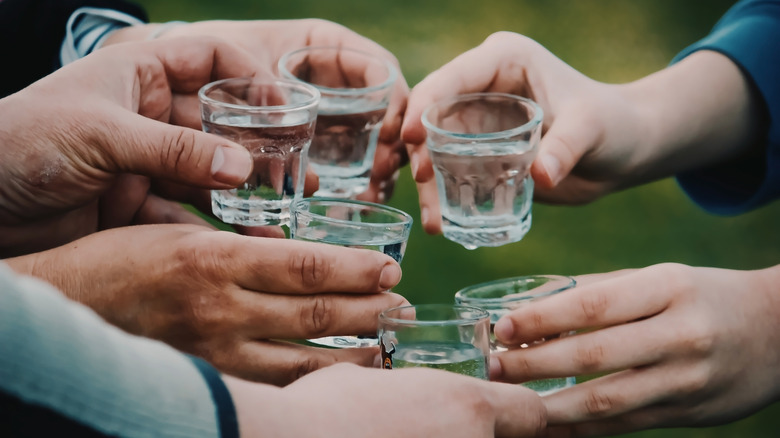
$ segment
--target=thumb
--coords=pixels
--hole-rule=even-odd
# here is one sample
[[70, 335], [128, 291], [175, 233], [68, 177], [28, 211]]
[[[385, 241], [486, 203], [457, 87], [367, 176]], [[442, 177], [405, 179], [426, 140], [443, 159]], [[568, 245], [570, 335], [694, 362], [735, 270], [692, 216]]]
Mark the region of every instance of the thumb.
[[541, 140], [539, 153], [532, 165], [531, 172], [535, 182], [541, 189], [551, 189], [558, 185], [572, 170], [589, 151], [599, 142], [600, 132], [588, 117], [583, 117], [581, 113], [570, 111], [561, 111]]
[[107, 141], [104, 148], [114, 168], [118, 172], [139, 174], [151, 177], [164, 179], [199, 187], [216, 189], [233, 188], [244, 182], [249, 176], [253, 168], [253, 161], [250, 153], [245, 147], [218, 136], [189, 128], [171, 125], [138, 115], [134, 114], [121, 118], [117, 127], [109, 133], [115, 141]]

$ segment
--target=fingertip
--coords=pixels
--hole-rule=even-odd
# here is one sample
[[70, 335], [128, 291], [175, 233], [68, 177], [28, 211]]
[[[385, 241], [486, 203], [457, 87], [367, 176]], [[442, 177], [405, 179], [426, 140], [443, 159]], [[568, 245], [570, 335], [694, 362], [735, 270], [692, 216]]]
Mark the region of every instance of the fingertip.
[[402, 276], [402, 272], [400, 267], [397, 263], [393, 261], [384, 265], [380, 274], [379, 283], [380, 288], [385, 290], [389, 290], [400, 282]]
[[221, 145], [216, 147], [212, 159], [210, 172], [213, 179], [218, 182], [232, 186], [236, 186], [240, 184], [248, 178], [253, 168], [253, 163], [251, 155], [247, 149], [240, 146]]

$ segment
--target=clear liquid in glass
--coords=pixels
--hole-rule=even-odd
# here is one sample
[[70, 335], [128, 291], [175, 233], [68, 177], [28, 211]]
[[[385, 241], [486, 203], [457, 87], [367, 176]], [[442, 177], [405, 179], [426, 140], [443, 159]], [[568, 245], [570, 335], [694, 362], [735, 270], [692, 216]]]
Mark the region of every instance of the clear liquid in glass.
[[208, 133], [212, 133], [242, 145], [250, 151], [254, 161], [253, 172], [244, 184], [235, 189], [211, 191], [212, 209], [215, 216], [226, 223], [254, 226], [288, 224], [290, 215], [289, 206], [296, 194], [302, 196], [303, 180], [305, 176], [305, 151], [309, 146], [315, 121], [294, 125], [282, 126], [253, 121], [250, 116], [217, 116], [211, 121], [203, 120], [203, 130]]

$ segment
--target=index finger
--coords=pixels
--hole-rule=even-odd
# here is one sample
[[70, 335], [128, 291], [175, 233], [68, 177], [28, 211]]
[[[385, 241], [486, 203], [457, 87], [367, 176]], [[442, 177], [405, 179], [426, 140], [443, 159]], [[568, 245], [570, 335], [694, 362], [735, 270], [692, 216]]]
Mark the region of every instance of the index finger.
[[586, 284], [523, 306], [502, 317], [495, 325], [494, 332], [498, 340], [507, 345], [517, 345], [537, 340], [549, 336], [570, 331], [622, 324], [659, 313], [667, 307], [669, 302], [663, 282], [667, 280], [663, 274], [659, 275], [658, 267], [651, 267], [637, 271]]
[[[242, 236], [230, 233], [208, 233], [202, 238], [219, 239], [211, 247], [226, 252], [224, 259], [228, 263], [238, 285], [249, 290], [260, 290], [271, 293], [302, 294], [335, 292], [346, 293], [375, 293], [387, 290], [396, 285], [401, 279], [401, 269], [397, 262], [390, 257], [377, 251], [342, 247], [327, 244], [286, 239], [274, 239]], [[227, 239], [231, 239], [230, 245], [223, 245]]]

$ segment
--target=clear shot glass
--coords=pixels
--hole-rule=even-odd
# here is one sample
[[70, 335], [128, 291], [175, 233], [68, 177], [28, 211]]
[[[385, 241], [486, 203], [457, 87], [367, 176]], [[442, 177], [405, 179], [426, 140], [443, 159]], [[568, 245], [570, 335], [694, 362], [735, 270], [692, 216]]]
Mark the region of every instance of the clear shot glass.
[[490, 321], [488, 312], [479, 308], [463, 305], [441, 304], [425, 304], [420, 305], [397, 307], [383, 311], [379, 317], [378, 332], [383, 369], [393, 369], [415, 367], [423, 367], [441, 369], [486, 380], [489, 380], [489, 341]]
[[[413, 220], [410, 215], [398, 209], [385, 205], [347, 199], [313, 197], [296, 200], [292, 206], [292, 215], [290, 225], [291, 238], [298, 240], [324, 243], [346, 247], [370, 249], [384, 253], [401, 263], [412, 227]], [[343, 335], [345, 336], [329, 336], [308, 340], [314, 344], [338, 348], [362, 347], [376, 345], [377, 341], [375, 336]]]
[[443, 223], [443, 233], [445, 237], [470, 249], [487, 246], [499, 246], [521, 240], [530, 229], [532, 220], [533, 181], [530, 175], [530, 167], [536, 155], [541, 135], [543, 113], [541, 108], [531, 100], [518, 96], [500, 93], [472, 93], [445, 99], [430, 105], [421, 116], [427, 132], [427, 145], [434, 169]]
[[289, 52], [281, 57], [278, 64], [279, 73], [283, 77], [302, 81], [317, 88], [322, 96], [319, 107], [315, 135], [308, 155], [312, 169], [319, 177], [319, 189], [314, 196], [351, 198], [367, 190], [371, 174], [379, 134], [398, 72], [395, 66], [387, 60], [359, 50], [333, 46], [312, 46]]
[[212, 210], [216, 217], [226, 223], [252, 226], [289, 224], [289, 206], [293, 199], [302, 197], [307, 166], [307, 151], [313, 137], [318, 104], [320, 99], [319, 90], [298, 81], [284, 80], [261, 80], [250, 78], [231, 78], [210, 83], [202, 87], [198, 93], [203, 131], [221, 136], [242, 145], [251, 152], [254, 162], [254, 167], [249, 179], [236, 189], [211, 191]]
[[[475, 306], [486, 310], [490, 315], [490, 352], [497, 352], [506, 351], [507, 347], [500, 344], [496, 339], [493, 333], [493, 327], [500, 318], [521, 306], [556, 294], [572, 288], [576, 286], [576, 281], [573, 277], [558, 275], [529, 275], [502, 279], [473, 285], [462, 289], [455, 294], [455, 300], [456, 304]], [[574, 385], [577, 380], [573, 377], [534, 380], [523, 384], [543, 395], [549, 394]], [[562, 333], [554, 338], [570, 335], [574, 333]], [[527, 348], [529, 345], [523, 344], [519, 348]], [[543, 342], [547, 339], [541, 339], [535, 342]]]

